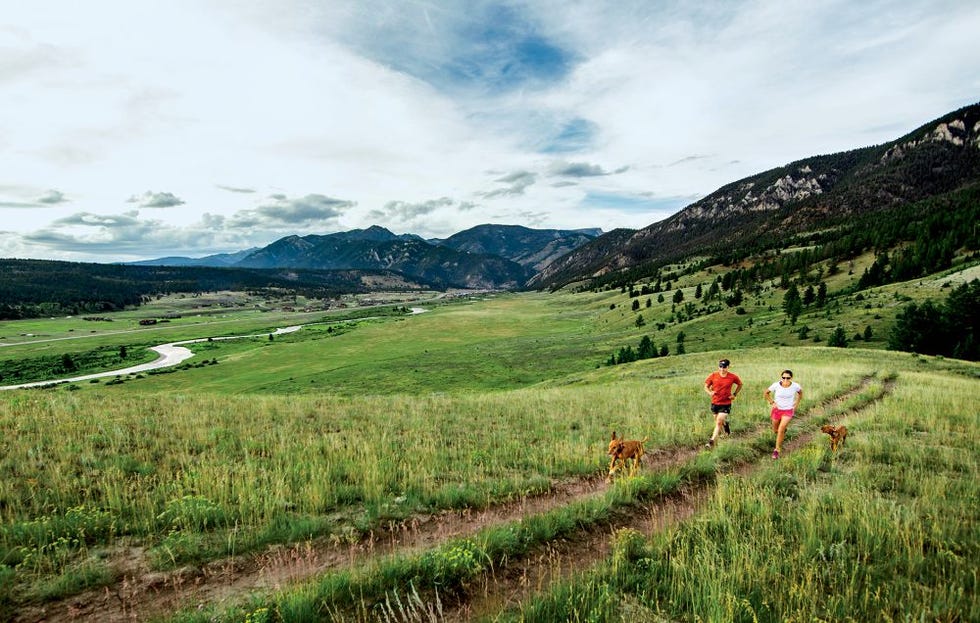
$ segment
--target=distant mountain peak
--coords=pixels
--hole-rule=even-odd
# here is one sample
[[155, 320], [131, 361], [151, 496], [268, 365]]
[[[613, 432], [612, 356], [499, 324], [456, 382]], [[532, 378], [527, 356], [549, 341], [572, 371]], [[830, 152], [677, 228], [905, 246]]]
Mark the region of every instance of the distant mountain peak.
[[338, 232], [330, 235], [337, 237], [341, 237], [353, 240], [376, 240], [374, 241], [398, 239], [396, 235], [386, 228], [378, 225], [373, 225], [364, 229], [355, 229], [343, 232]]
[[810, 157], [727, 184], [671, 216], [625, 236], [621, 230], [608, 233], [580, 247], [544, 268], [528, 282], [530, 287], [557, 287], [565, 284], [679, 260], [692, 256], [725, 256], [739, 253], [746, 248], [774, 247], [796, 234], [846, 226], [855, 219], [879, 215], [886, 219], [888, 213], [923, 200], [943, 196], [980, 183], [980, 103], [959, 109], [924, 125], [904, 137], [885, 144], [826, 155]]
[[244, 258], [238, 266], [253, 268], [301, 268], [327, 270], [346, 269], [374, 270], [379, 269], [394, 270], [430, 281], [456, 287], [514, 289], [522, 287], [531, 274], [560, 256], [593, 239], [586, 231], [536, 230], [519, 226], [483, 225], [455, 234], [448, 239], [427, 241], [414, 234], [396, 235], [385, 227], [375, 225], [365, 228], [323, 235], [289, 236], [278, 240]]

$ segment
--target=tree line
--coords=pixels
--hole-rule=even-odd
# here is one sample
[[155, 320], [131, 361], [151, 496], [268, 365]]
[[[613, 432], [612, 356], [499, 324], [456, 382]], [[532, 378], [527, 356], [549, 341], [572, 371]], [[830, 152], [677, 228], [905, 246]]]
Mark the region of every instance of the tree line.
[[952, 290], [944, 302], [938, 303], [927, 300], [920, 304], [911, 303], [899, 313], [896, 324], [890, 334], [888, 344], [890, 349], [930, 355], [939, 355], [975, 361], [980, 360], [980, 337], [977, 330], [980, 325], [980, 280], [975, 279]]
[[38, 260], [0, 259], [0, 320], [70, 315], [100, 314], [139, 306], [152, 297], [174, 293], [197, 293], [224, 290], [260, 292], [268, 291], [289, 292], [315, 298], [334, 298], [342, 294], [366, 292], [362, 277], [369, 272], [379, 274], [392, 271], [244, 269], [239, 268], [147, 266], [67, 262]]

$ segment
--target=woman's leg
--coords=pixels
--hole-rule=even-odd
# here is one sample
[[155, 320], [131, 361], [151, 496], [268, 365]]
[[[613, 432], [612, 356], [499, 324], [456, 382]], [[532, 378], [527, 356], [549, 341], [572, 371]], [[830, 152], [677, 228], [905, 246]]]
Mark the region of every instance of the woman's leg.
[[774, 421], [774, 428], [778, 427], [776, 439], [776, 452], [781, 453], [782, 445], [785, 436], [785, 432], [792, 418], [793, 417], [781, 417], [777, 425]]

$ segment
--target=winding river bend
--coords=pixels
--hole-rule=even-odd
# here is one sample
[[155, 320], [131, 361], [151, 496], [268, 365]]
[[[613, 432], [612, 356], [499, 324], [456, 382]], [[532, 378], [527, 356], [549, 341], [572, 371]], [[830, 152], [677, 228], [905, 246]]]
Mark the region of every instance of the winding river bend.
[[[194, 352], [182, 345], [209, 341], [262, 337], [269, 335], [267, 333], [236, 336], [227, 336], [207, 338], [200, 338], [169, 343], [150, 348], [160, 355], [156, 360], [146, 363], [126, 368], [67, 378], [42, 381], [12, 385], [0, 386], [0, 390], [7, 390], [27, 388], [74, 382], [88, 381], [92, 379], [138, 373], [177, 365], [194, 356]], [[272, 335], [280, 335], [294, 332], [301, 329], [303, 325], [275, 329]]]

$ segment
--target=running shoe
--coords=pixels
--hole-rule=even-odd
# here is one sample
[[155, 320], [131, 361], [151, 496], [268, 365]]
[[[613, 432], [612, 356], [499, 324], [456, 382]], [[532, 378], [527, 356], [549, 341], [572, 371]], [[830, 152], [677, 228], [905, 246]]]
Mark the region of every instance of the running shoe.
[[779, 459], [779, 455], [780, 457], [779, 451], [774, 450], [772, 454], [772, 459]]
[[709, 439], [705, 445], [703, 446], [707, 449], [710, 449], [714, 447], [715, 441], [714, 439]]

